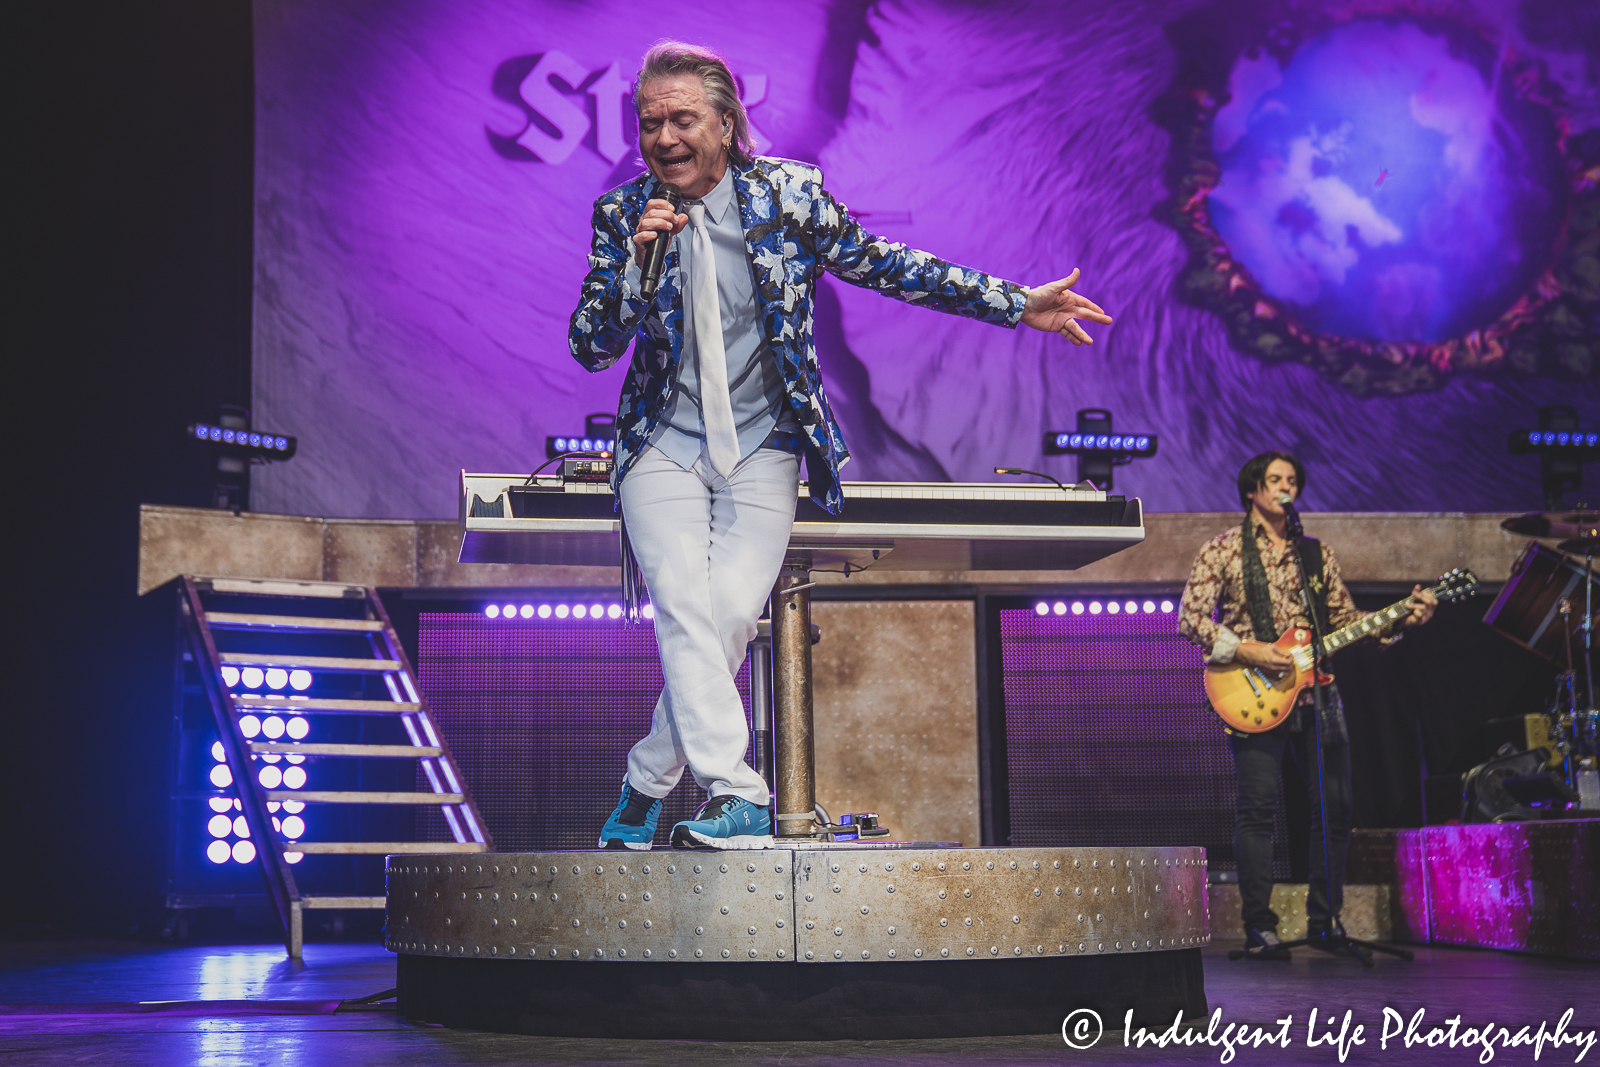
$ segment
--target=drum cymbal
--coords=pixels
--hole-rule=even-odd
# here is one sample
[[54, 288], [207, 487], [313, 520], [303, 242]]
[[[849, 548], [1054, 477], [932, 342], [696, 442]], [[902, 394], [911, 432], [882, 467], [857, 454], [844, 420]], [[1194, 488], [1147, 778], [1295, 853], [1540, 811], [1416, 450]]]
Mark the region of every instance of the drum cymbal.
[[1563, 552], [1576, 555], [1591, 554], [1600, 548], [1600, 536], [1577, 537], [1562, 541], [1556, 547]]
[[1501, 524], [1502, 529], [1521, 536], [1551, 538], [1591, 538], [1600, 534], [1600, 513], [1584, 511], [1580, 512], [1561, 512], [1529, 513], [1504, 520]]

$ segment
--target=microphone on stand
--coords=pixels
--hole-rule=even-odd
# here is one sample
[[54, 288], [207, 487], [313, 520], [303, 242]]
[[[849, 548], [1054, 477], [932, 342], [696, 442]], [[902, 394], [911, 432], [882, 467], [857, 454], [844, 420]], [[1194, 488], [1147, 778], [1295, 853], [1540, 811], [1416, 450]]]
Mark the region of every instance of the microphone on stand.
[[1293, 498], [1287, 493], [1280, 493], [1277, 502], [1284, 511], [1286, 518], [1286, 531], [1290, 538], [1298, 538], [1304, 535], [1303, 525], [1294, 504]]
[[[653, 299], [659, 286], [671, 231], [656, 231], [656, 236], [646, 249], [642, 273], [641, 293], [646, 300]], [[657, 190], [653, 199], [665, 200], [676, 214], [682, 203], [681, 189], [673, 183], [664, 183]]]

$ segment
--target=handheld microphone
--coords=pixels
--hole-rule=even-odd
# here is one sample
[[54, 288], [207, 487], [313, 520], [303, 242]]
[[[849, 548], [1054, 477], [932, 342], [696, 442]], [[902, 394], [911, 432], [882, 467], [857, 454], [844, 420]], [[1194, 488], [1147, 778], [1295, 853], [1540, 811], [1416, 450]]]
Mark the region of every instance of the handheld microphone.
[[1286, 531], [1291, 538], [1298, 538], [1303, 536], [1303, 527], [1292, 497], [1287, 493], [1280, 493], [1277, 502], [1284, 512], [1286, 517]]
[[[670, 231], [656, 231], [656, 236], [646, 249], [642, 275], [641, 292], [646, 300], [653, 299], [659, 286], [664, 264]], [[676, 214], [682, 203], [681, 190], [673, 183], [664, 183], [657, 190], [653, 199], [666, 200]]]

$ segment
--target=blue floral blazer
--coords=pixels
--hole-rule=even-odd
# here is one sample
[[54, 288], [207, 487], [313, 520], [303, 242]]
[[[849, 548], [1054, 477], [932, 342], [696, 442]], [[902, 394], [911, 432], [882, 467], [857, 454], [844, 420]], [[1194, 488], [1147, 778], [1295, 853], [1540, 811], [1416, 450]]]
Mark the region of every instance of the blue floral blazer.
[[[819, 371], [813, 328], [815, 282], [824, 270], [848, 282], [939, 311], [1013, 327], [1022, 319], [1026, 288], [869, 234], [823, 188], [820, 169], [800, 162], [758, 156], [748, 167], [734, 167], [734, 185], [759, 297], [765, 342], [784, 379], [787, 395], [805, 437], [811, 498], [836, 515], [843, 504], [838, 471], [850, 455], [830, 408]], [[632, 366], [621, 391], [616, 432], [618, 450], [627, 456], [612, 475], [615, 489], [653, 434], [676, 383], [683, 344], [683, 307], [676, 242], [669, 251], [660, 285], [651, 303], [625, 283], [636, 224], [658, 182], [648, 173], [601, 196], [595, 203], [590, 268], [570, 324], [570, 347], [575, 359], [592, 372], [611, 367], [633, 341]]]

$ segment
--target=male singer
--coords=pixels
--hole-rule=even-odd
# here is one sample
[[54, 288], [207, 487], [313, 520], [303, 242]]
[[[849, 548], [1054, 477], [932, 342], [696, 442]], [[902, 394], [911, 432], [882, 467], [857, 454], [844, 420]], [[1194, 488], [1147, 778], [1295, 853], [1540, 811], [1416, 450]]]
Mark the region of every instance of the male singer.
[[[1179, 628], [1183, 635], [1206, 651], [1208, 664], [1239, 663], [1279, 674], [1294, 664], [1273, 642], [1289, 628], [1310, 628], [1294, 544], [1288, 539], [1288, 509], [1304, 489], [1306, 478], [1302, 462], [1286, 452], [1267, 452], [1251, 458], [1238, 473], [1237, 488], [1245, 513], [1241, 525], [1211, 540], [1201, 550], [1183, 594]], [[1313, 692], [1308, 687], [1284, 724], [1260, 733], [1244, 733], [1225, 727], [1239, 780], [1234, 844], [1248, 957], [1269, 960], [1289, 958], [1276, 933], [1279, 917], [1271, 910], [1272, 842], [1279, 776], [1286, 748], [1292, 751], [1308, 789], [1312, 814], [1309, 885], [1306, 907], [1309, 937], [1344, 933], [1338, 919], [1342, 901], [1342, 878], [1351, 822], [1351, 767], [1343, 710], [1336, 689], [1329, 693], [1320, 733], [1324, 750], [1329, 848], [1326, 866], [1321, 838], [1322, 806], [1317, 792]], [[1325, 633], [1357, 622], [1366, 614], [1355, 607], [1331, 548], [1307, 538], [1311, 563], [1307, 567], [1315, 608]], [[1403, 627], [1427, 623], [1438, 605], [1433, 594], [1417, 585]]]
[[[710, 797], [693, 818], [672, 828], [672, 846], [741, 849], [773, 846], [768, 786], [744, 760], [749, 735], [735, 677], [780, 569], [796, 508], [801, 456], [806, 460], [811, 498], [836, 515], [843, 505], [838, 470], [849, 455], [822, 388], [813, 334], [814, 288], [821, 271], [918, 305], [1011, 328], [1021, 322], [1080, 344], [1093, 343], [1076, 320], [1112, 322], [1096, 304], [1070, 291], [1079, 274], [1031, 290], [870, 235], [824, 190], [819, 169], [795, 161], [753, 156], [748, 120], [727, 64], [712, 51], [665, 41], [646, 54], [634, 89], [642, 157], [650, 171], [596, 201], [590, 267], [569, 330], [572, 355], [587, 368], [599, 372], [634, 350], [619, 402], [614, 480], [627, 537], [650, 594], [665, 681], [649, 734], [631, 750], [619, 801], [600, 833], [600, 848], [651, 849], [663, 800], [687, 768]], [[641, 270], [653, 241], [671, 241], [655, 298], [643, 298]], [[664, 182], [681, 189], [684, 214], [653, 194]]]

